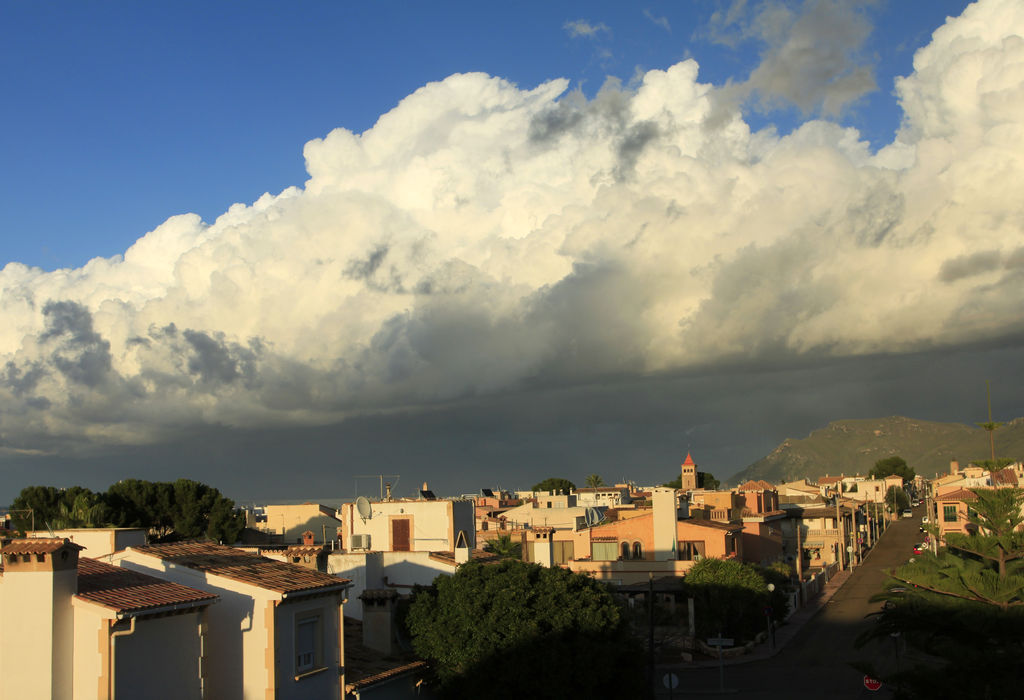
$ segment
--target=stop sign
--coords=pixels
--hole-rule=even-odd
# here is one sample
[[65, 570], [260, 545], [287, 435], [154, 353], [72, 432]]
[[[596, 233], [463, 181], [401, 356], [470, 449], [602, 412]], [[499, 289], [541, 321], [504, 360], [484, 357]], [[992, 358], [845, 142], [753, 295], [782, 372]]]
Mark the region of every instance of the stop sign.
[[875, 691], [879, 690], [881, 688], [882, 684], [880, 680], [873, 678], [867, 675], [865, 675], [863, 679], [863, 684], [868, 690]]

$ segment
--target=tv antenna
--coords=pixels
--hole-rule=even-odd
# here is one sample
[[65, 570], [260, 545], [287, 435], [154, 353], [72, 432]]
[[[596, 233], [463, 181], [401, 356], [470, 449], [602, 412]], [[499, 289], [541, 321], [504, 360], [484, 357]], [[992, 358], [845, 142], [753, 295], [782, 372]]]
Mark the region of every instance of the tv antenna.
[[[376, 475], [358, 475], [353, 478], [356, 479], [366, 479], [370, 478], [375, 479], [379, 479], [380, 488], [379, 499], [380, 501], [384, 501], [384, 481], [385, 477], [393, 479], [392, 486], [397, 486], [398, 480], [400, 479], [400, 475], [395, 474], [391, 475], [380, 474]], [[355, 491], [358, 495], [358, 482], [356, 482]]]

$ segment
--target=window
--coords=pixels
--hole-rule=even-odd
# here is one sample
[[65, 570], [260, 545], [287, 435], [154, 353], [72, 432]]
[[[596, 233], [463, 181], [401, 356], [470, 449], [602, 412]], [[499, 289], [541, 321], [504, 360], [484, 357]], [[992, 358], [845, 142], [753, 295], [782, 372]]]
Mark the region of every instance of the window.
[[943, 505], [943, 522], [956, 522], [957, 518], [957, 507], [954, 505]]
[[643, 555], [642, 546], [641, 542], [634, 542], [632, 549], [632, 559], [643, 559]]
[[592, 561], [614, 561], [618, 559], [618, 545], [614, 542], [594, 542], [592, 545]]
[[626, 560], [630, 559], [630, 547], [628, 542], [622, 542], [620, 548], [621, 546], [621, 559]]
[[694, 560], [698, 557], [703, 557], [705, 553], [705, 543], [702, 541], [678, 541], [678, 560], [689, 561]]
[[295, 632], [295, 674], [300, 674], [311, 671], [322, 664], [321, 653], [321, 634], [320, 615], [297, 618]]
[[570, 541], [555, 541], [553, 544], [553, 551], [554, 563], [561, 565], [565, 564], [574, 557], [574, 543]]

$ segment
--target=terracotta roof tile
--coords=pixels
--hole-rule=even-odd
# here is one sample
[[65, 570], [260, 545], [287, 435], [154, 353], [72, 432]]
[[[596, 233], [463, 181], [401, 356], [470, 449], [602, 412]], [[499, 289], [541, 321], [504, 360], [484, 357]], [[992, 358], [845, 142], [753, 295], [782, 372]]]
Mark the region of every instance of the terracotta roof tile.
[[2, 552], [5, 554], [21, 555], [26, 554], [44, 554], [53, 552], [60, 549], [66, 545], [74, 549], [81, 550], [86, 548], [63, 538], [30, 538], [28, 539], [16, 539], [8, 541], [3, 547]]
[[736, 530], [742, 530], [742, 525], [732, 524], [717, 521], [698, 518], [691, 518], [678, 521], [680, 525], [685, 524], [694, 525], [700, 527], [729, 531]]
[[939, 502], [946, 501], [972, 501], [977, 499], [976, 494], [970, 490], [961, 488], [937, 497], [934, 499]]
[[391, 655], [386, 656], [375, 650], [363, 646], [362, 621], [345, 616], [343, 628], [345, 650], [346, 690], [350, 692], [408, 672], [421, 669], [425, 670], [426, 665], [411, 653], [396, 646]]
[[350, 583], [349, 579], [341, 578], [287, 563], [253, 555], [228, 546], [202, 542], [183, 542], [132, 547], [127, 550], [156, 557], [166, 562], [221, 576], [280, 593], [293, 593], [328, 589]]
[[351, 683], [347, 683], [345, 688], [347, 692], [351, 692], [371, 686], [377, 683], [410, 673], [422, 673], [426, 671], [428, 667], [424, 661], [417, 661], [385, 671]]
[[173, 606], [195, 607], [209, 604], [217, 600], [219, 596], [138, 572], [82, 557], [78, 566], [78, 598], [124, 613], [142, 613], [148, 610]]
[[686, 457], [683, 463], [683, 465], [691, 466], [695, 466], [695, 463], [693, 459], [691, 454], [688, 452]]
[[996, 486], [1018, 486], [1018, 479], [1013, 469], [1008, 467], [1001, 470], [990, 472], [991, 483]]
[[750, 480], [737, 487], [737, 491], [772, 491], [776, 490], [776, 487], [770, 483], [763, 480]]

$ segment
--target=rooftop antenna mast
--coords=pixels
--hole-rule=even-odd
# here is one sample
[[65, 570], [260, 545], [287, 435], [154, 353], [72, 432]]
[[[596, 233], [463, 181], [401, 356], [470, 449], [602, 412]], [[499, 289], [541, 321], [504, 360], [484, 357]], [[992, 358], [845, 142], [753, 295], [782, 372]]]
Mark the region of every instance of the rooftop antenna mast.
[[[357, 475], [354, 479], [364, 479], [368, 478], [379, 479], [380, 487], [379, 501], [384, 501], [384, 478], [386, 477], [395, 479], [392, 485], [393, 486], [397, 485], [400, 475], [394, 474], [391, 475], [380, 474], [376, 475]], [[358, 486], [356, 481], [355, 491], [358, 496]]]

